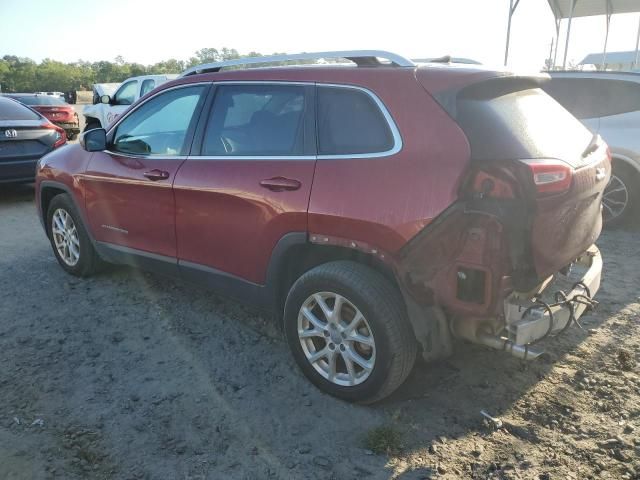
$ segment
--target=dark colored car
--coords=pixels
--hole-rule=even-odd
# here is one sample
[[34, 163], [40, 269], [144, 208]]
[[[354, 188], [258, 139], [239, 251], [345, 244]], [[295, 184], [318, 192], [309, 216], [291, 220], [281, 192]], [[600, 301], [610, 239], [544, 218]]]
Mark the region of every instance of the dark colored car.
[[0, 183], [17, 182], [30, 182], [34, 180], [36, 169], [36, 162], [44, 155], [66, 143], [65, 131], [53, 124], [39, 113], [10, 98], [0, 96]]
[[74, 140], [80, 132], [79, 119], [77, 114], [72, 106], [59, 97], [47, 95], [31, 94], [11, 94], [6, 95], [30, 107], [39, 112], [52, 122], [65, 130], [66, 135], [69, 140]]
[[[36, 194], [40, 216], [61, 267], [75, 276], [91, 275], [103, 261], [129, 264], [216, 288], [220, 292], [272, 311], [280, 321], [296, 362], [311, 381], [324, 391], [350, 401], [373, 402], [393, 392], [411, 372], [418, 350], [428, 361], [451, 353], [452, 336], [532, 359], [542, 352], [531, 344], [566, 329], [583, 313], [600, 284], [602, 261], [595, 244], [602, 227], [601, 198], [611, 170], [606, 144], [539, 88], [540, 78], [521, 77], [479, 68], [442, 65], [419, 66], [392, 53], [365, 51], [265, 57], [198, 66], [158, 88], [130, 107], [108, 130], [98, 129], [81, 134], [80, 144], [46, 156], [39, 166]], [[239, 65], [320, 58], [347, 58], [356, 65], [237, 69]]]

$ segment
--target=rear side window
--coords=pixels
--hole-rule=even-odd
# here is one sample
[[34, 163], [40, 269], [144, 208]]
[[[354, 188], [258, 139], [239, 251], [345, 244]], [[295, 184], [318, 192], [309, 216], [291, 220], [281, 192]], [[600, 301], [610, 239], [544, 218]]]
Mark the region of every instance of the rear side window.
[[7, 99], [0, 98], [0, 120], [36, 120], [40, 119], [40, 116], [28, 108], [15, 101]]
[[202, 150], [204, 156], [275, 156], [302, 155], [304, 151], [304, 123], [306, 104], [305, 87], [296, 85], [222, 85], [217, 87], [214, 101], [208, 122]]
[[544, 85], [543, 89], [553, 97], [576, 117], [580, 119], [594, 118], [620, 114], [640, 110], [640, 84], [628, 81], [593, 78], [566, 78], [554, 77]]
[[388, 123], [379, 107], [372, 97], [365, 92], [355, 88], [333, 87], [319, 87], [317, 91], [318, 115], [317, 114], [318, 155], [347, 155], [381, 153], [391, 150], [394, 145], [394, 139]]

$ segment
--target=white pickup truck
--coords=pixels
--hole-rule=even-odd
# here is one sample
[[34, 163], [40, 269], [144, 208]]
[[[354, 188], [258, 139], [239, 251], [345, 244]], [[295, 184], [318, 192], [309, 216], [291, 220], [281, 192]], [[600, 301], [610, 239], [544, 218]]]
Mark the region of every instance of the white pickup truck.
[[105, 128], [110, 124], [132, 104], [141, 97], [161, 84], [176, 78], [179, 75], [171, 74], [165, 74], [161, 75], [147, 75], [130, 78], [124, 81], [113, 95], [102, 95], [99, 103], [92, 105], [86, 105], [83, 110], [83, 114], [85, 118], [85, 131], [97, 128]]

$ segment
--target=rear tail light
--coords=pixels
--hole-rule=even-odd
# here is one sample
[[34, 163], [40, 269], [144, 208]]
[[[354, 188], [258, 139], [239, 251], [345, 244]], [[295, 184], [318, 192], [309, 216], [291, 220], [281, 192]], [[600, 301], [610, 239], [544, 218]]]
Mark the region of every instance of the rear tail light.
[[42, 128], [50, 129], [55, 131], [56, 136], [56, 140], [52, 148], [57, 148], [63, 145], [67, 142], [67, 138], [64, 129], [52, 123], [48, 122], [42, 124]]
[[567, 164], [563, 162], [554, 160], [529, 160], [523, 161], [529, 169], [538, 195], [547, 195], [561, 193], [567, 191], [571, 187], [573, 174], [573, 169]]

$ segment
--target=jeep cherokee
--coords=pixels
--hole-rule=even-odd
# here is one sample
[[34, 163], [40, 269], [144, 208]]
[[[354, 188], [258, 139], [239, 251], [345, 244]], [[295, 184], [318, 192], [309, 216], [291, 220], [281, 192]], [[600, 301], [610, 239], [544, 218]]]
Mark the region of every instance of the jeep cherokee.
[[[194, 67], [132, 105], [108, 130], [97, 129], [83, 133], [80, 142], [47, 155], [37, 167], [37, 206], [56, 258], [67, 273], [89, 276], [105, 261], [128, 264], [195, 282], [276, 313], [297, 365], [319, 389], [346, 400], [369, 403], [387, 396], [405, 381], [419, 352], [427, 361], [450, 354], [452, 338], [460, 338], [531, 360], [543, 352], [533, 343], [567, 329], [590, 306], [600, 283], [602, 260], [594, 244], [602, 227], [601, 198], [611, 172], [608, 147], [539, 87], [546, 78], [515, 75], [474, 66], [418, 65], [400, 56], [382, 51], [353, 51], [242, 59]], [[309, 61], [318, 58], [346, 58], [352, 65], [264, 67], [270, 62]]]

